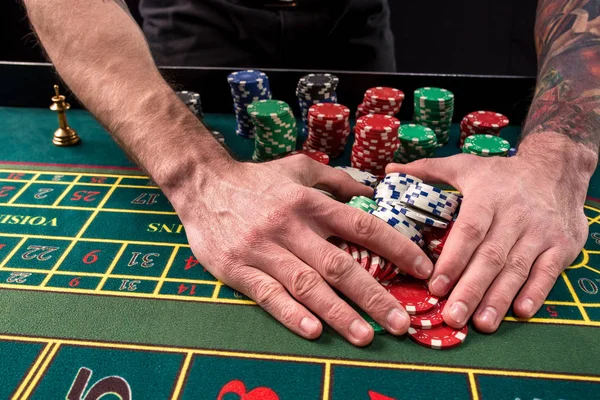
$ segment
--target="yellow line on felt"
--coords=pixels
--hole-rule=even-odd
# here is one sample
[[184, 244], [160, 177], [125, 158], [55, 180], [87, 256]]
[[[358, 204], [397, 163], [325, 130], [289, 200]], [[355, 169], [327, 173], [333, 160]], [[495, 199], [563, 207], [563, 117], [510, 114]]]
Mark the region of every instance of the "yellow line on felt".
[[554, 301], [548, 300], [543, 303], [545, 305], [550, 305], [569, 306], [574, 306], [578, 305], [574, 302], [564, 301]]
[[[83, 340], [61, 339], [58, 343], [62, 346], [66, 345], [87, 346], [100, 348], [140, 350], [157, 352], [158, 351], [170, 353], [191, 353], [197, 355], [233, 357], [240, 358], [285, 361], [292, 361], [306, 363], [330, 363], [331, 365], [385, 368], [398, 370], [431, 371], [437, 372], [472, 373], [478, 375], [494, 375], [512, 377], [523, 377], [579, 381], [600, 382], [600, 376], [578, 375], [570, 375], [548, 372], [516, 371], [474, 368], [469, 367], [463, 368], [440, 366], [407, 364], [383, 362], [335, 359], [254, 353], [225, 351], [202, 349], [169, 347], [135, 344], [116, 343], [87, 341]], [[0, 335], [0, 339], [20, 341], [31, 341], [32, 339], [18, 336]], [[44, 337], [36, 340], [47, 341]]]
[[162, 273], [160, 278], [158, 279], [158, 283], [153, 293], [154, 296], [157, 296], [164, 283], [164, 282], [179, 249], [179, 246], [175, 246], [167, 263]]
[[27, 386], [30, 381], [32, 377], [36, 372], [40, 364], [50, 349], [50, 348], [56, 343], [52, 341], [47, 343], [42, 350], [38, 355], [35, 360], [32, 366], [29, 370], [27, 374], [21, 383], [11, 399], [14, 400], [18, 399], [20, 395]]
[[600, 321], [571, 320], [567, 319], [538, 318], [526, 319], [517, 318], [513, 317], [505, 317], [504, 320], [506, 321], [528, 323], [535, 323], [563, 325], [591, 326], [600, 326]]
[[[600, 215], [596, 216], [598, 217], [595, 217], [589, 221], [589, 224], [590, 226], [595, 223], [599, 223], [600, 221]], [[594, 210], [597, 211], [599, 210]]]
[[600, 270], [598, 270], [587, 265], [584, 265], [583, 268], [585, 268], [589, 270], [598, 274], [600, 274]]
[[[105, 243], [128, 244], [142, 245], [161, 246], [165, 246], [172, 247], [176, 245], [176, 244], [167, 242], [156, 242], [142, 241], [122, 240], [112, 239], [90, 238], [79, 238], [78, 241], [81, 242], [94, 242]], [[45, 239], [66, 240], [70, 241], [74, 239], [74, 237], [63, 236], [41, 235], [34, 235], [28, 234], [27, 236], [34, 239]], [[20, 238], [24, 236], [22, 234], [0, 233], [0, 236]], [[181, 247], [190, 248], [189, 244], [177, 244], [177, 245]]]
[[80, 178], [83, 175], [78, 175], [74, 180], [74, 181], [70, 183], [60, 196], [58, 197], [52, 205], [52, 207], [56, 207], [66, 196], [77, 183]]
[[6, 205], [10, 205], [14, 203], [27, 189], [33, 182], [33, 180], [39, 176], [40, 174], [41, 173], [37, 173], [32, 179], [28, 181], [6, 204]]
[[[116, 174], [96, 173], [85, 173], [67, 172], [57, 171], [51, 170], [53, 171], [42, 171], [41, 174], [56, 175], [80, 176], [101, 177], [112, 177], [117, 178], [122, 177], [140, 179], [149, 179], [149, 177], [142, 175], [120, 175]], [[0, 169], [0, 172], [15, 173], [28, 173], [32, 174], [39, 173], [41, 172], [38, 170], [18, 170]]]
[[96, 288], [93, 292], [100, 292], [102, 287], [103, 287], [107, 280], [109, 276], [112, 272], [119, 260], [123, 254], [127, 245], [128, 244], [123, 243], [118, 252], [113, 259], [109, 267], [103, 275], [102, 279]]
[[322, 389], [323, 391], [322, 400], [329, 400], [330, 389], [331, 379], [331, 363], [329, 362], [325, 362], [324, 368], [323, 385]]
[[193, 356], [193, 352], [188, 352], [185, 359], [182, 367], [174, 390], [171, 399], [174, 400], [179, 399], [180, 395], [187, 372], [190, 366], [191, 360]]
[[218, 296], [220, 292], [221, 288], [223, 284], [219, 281], [216, 284], [212, 295], [211, 298], [215, 300], [218, 299]]
[[94, 208], [86, 207], [61, 206], [52, 206], [36, 204], [30, 204], [20, 203], [18, 204], [3, 204], [1, 205], [16, 208], [29, 208], [52, 209], [65, 210], [86, 211], [90, 211]]
[[472, 400], [479, 400], [479, 396], [477, 384], [475, 377], [475, 376], [472, 372], [468, 372], [468, 376], [471, 392], [472, 397], [471, 395]]
[[47, 369], [50, 363], [53, 359], [56, 353], [61, 346], [60, 342], [57, 341], [42, 365], [39, 369], [37, 373], [29, 386], [23, 394], [22, 399], [28, 399], [31, 393], [36, 386], [38, 382]]
[[565, 271], [564, 270], [561, 274], [573, 298], [577, 305], [582, 316], [586, 322], [590, 322], [590, 319], [576, 292]]
[[144, 214], [161, 215], [177, 215], [175, 211], [160, 211], [142, 210], [120, 209], [113, 209], [107, 208], [100, 211], [103, 212], [107, 212], [128, 213]]
[[152, 299], [159, 299], [185, 301], [197, 302], [202, 303], [221, 304], [256, 305], [256, 303], [250, 300], [242, 300], [222, 298], [217, 299], [213, 299], [209, 297], [203, 297], [162, 294], [154, 298], [151, 293], [137, 292], [129, 292], [109, 290], [99, 290], [100, 285], [95, 289], [70, 289], [57, 287], [45, 286], [46, 287], [0, 283], [0, 288], [16, 290], [23, 290], [38, 291], [58, 293], [100, 294], [121, 297], [143, 298]]
[[22, 237], [22, 238], [19, 242], [15, 247], [6, 257], [0, 264], [0, 268], [4, 268], [8, 261], [12, 259], [12, 258], [21, 247], [24, 243], [29, 237], [27, 235]]

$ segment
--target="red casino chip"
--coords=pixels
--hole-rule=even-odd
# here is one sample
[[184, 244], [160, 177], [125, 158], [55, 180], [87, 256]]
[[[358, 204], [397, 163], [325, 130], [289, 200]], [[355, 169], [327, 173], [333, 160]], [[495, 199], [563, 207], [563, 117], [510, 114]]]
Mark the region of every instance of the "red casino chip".
[[465, 118], [466, 123], [471, 126], [484, 128], [489, 128], [500, 129], [506, 127], [509, 123], [509, 119], [505, 116], [499, 113], [494, 112], [490, 111], [477, 111], [468, 114]]
[[434, 328], [443, 324], [444, 323], [443, 314], [443, 310], [447, 300], [441, 300], [434, 308], [427, 312], [422, 314], [410, 316], [411, 321], [410, 325], [414, 328], [422, 329], [426, 330]]
[[386, 261], [385, 259], [384, 259], [380, 256], [376, 254], [372, 253], [371, 256], [371, 260], [368, 272], [372, 275], [370, 276], [377, 277], [381, 272], [381, 271], [385, 265]]
[[326, 120], [343, 121], [349, 118], [350, 114], [350, 109], [340, 104], [334, 103], [319, 103], [310, 107], [308, 111], [309, 116], [319, 120]]
[[365, 92], [364, 99], [369, 101], [394, 102], [402, 102], [405, 96], [401, 90], [389, 87], [376, 87], [369, 89]]
[[370, 114], [364, 116], [360, 118], [356, 121], [356, 127], [363, 131], [374, 132], [396, 132], [400, 126], [400, 121], [394, 117], [388, 115]]
[[290, 156], [300, 154], [306, 155], [307, 156], [314, 160], [319, 162], [325, 165], [329, 165], [330, 158], [326, 153], [319, 151], [310, 149], [308, 150], [299, 150], [293, 151], [288, 155]]
[[400, 279], [392, 283], [388, 288], [388, 290], [406, 310], [411, 315], [424, 313], [432, 309], [439, 302], [439, 298], [431, 294], [428, 289], [426, 282], [422, 280], [418, 280], [407, 276], [405, 276]]
[[422, 329], [410, 327], [408, 331], [409, 335], [413, 341], [425, 347], [443, 350], [455, 348], [464, 342], [468, 333], [468, 327], [466, 326], [460, 329], [455, 329], [443, 323], [431, 329]]

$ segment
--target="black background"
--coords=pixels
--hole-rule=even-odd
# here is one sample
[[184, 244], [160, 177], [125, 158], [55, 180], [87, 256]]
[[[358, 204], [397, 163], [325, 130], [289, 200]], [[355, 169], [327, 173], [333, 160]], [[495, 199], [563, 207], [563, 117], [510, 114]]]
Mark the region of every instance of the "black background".
[[[396, 40], [396, 52], [398, 72], [407, 72], [467, 74], [535, 75], [536, 65], [533, 37], [536, 0], [418, 0], [412, 1], [390, 0], [392, 11], [392, 24]], [[0, 7], [0, 60], [15, 61], [46, 61], [30, 30], [23, 7], [18, 0], [2, 0]], [[137, 0], [127, 0], [133, 15], [140, 22]]]

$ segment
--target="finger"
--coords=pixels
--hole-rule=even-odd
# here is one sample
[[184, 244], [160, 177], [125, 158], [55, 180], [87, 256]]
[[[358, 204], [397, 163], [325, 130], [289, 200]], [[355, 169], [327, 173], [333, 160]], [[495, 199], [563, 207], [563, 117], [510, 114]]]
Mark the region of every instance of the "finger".
[[459, 216], [454, 224], [438, 260], [429, 283], [429, 288], [432, 293], [437, 296], [445, 296], [450, 290], [455, 282], [466, 267], [476, 250], [483, 241], [492, 223], [494, 214], [492, 210], [476, 200], [470, 201], [464, 199]]
[[543, 248], [535, 243], [532, 243], [530, 237], [524, 236], [515, 245], [508, 255], [505, 266], [488, 290], [473, 317], [473, 321], [477, 329], [483, 332], [490, 333], [496, 331], [504, 317], [508, 311], [515, 297], [527, 279], [532, 266], [536, 259], [543, 250]]
[[509, 253], [519, 238], [520, 232], [519, 226], [515, 224], [505, 224], [495, 223], [484, 241], [478, 248], [464, 272], [456, 269], [445, 271], [451, 282], [459, 279], [446, 304], [444, 311], [444, 319], [447, 324], [455, 328], [460, 328], [464, 326], [483, 298], [486, 292], [505, 264]]
[[465, 156], [468, 158], [470, 156], [462, 154], [444, 158], [428, 158], [422, 159], [406, 164], [401, 164], [391, 163], [386, 166], [386, 173], [390, 173], [397, 172], [412, 175], [420, 178], [429, 183], [447, 183], [458, 189], [457, 180], [458, 173], [465, 162]]
[[300, 173], [301, 182], [306, 186], [313, 187], [327, 191], [332, 194], [338, 199], [345, 202], [354, 196], [361, 196], [372, 197], [373, 193], [373, 189], [355, 180], [347, 173], [342, 170], [331, 167], [318, 162], [307, 157], [290, 157], [290, 159], [297, 159], [296, 171]]
[[531, 273], [524, 286], [515, 300], [513, 308], [516, 315], [521, 318], [531, 318], [539, 310], [562, 271], [567, 267], [570, 262], [565, 258], [565, 251], [555, 246], [541, 254], [535, 262], [532, 268]]
[[224, 283], [234, 289], [244, 294], [253, 300], [262, 308], [293, 332], [307, 339], [314, 339], [320, 336], [322, 329], [322, 325], [318, 318], [313, 315], [303, 306], [293, 299], [282, 285], [270, 276], [263, 272], [255, 268], [247, 266], [235, 267], [234, 272], [227, 277], [217, 277]]
[[[270, 255], [264, 258], [265, 271], [278, 281], [282, 283], [293, 297], [308, 308], [349, 341], [355, 345], [362, 346], [369, 344], [373, 338], [373, 331], [369, 324], [350, 306], [336, 294], [319, 273], [299, 259], [293, 254], [280, 248], [276, 256]], [[313, 234], [315, 239], [324, 242], [324, 240]], [[359, 268], [358, 264], [352, 268]], [[340, 248], [335, 250], [341, 252]], [[355, 262], [351, 260], [346, 262]]]
[[[410, 324], [410, 319], [408, 315], [395, 298], [387, 291], [363, 268], [347, 253], [315, 234], [306, 233], [302, 236], [305, 240], [296, 242], [292, 251], [305, 262], [310, 265], [332, 286], [339, 290], [390, 332], [397, 335], [405, 334]], [[335, 314], [340, 313], [337, 307], [328, 312]]]
[[363, 211], [349, 207], [340, 205], [332, 200], [327, 199], [330, 206], [323, 210], [324, 216], [322, 220], [329, 230], [329, 236], [337, 236], [354, 243], [359, 244], [391, 261], [403, 271], [421, 279], [428, 278], [433, 270], [433, 264], [418, 245], [382, 220]]

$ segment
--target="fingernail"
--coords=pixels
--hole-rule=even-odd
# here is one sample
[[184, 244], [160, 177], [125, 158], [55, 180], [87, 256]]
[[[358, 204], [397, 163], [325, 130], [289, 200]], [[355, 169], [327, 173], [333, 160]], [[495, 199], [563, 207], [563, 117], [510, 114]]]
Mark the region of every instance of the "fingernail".
[[421, 277], [425, 278], [429, 277], [433, 270], [433, 266], [431, 263], [427, 262], [423, 262], [424, 260], [423, 256], [418, 256], [415, 260], [414, 267], [417, 274]]
[[494, 307], [488, 306], [480, 313], [479, 318], [480, 322], [495, 328], [496, 324], [497, 316], [498, 316], [497, 311]]
[[386, 320], [390, 329], [397, 332], [406, 330], [405, 328], [408, 324], [409, 316], [404, 312], [399, 309], [395, 308], [390, 311], [387, 316]]
[[304, 333], [308, 336], [313, 336], [317, 331], [319, 327], [318, 323], [313, 319], [308, 317], [305, 317], [301, 320], [300, 327]]
[[534, 309], [535, 305], [533, 300], [532, 299], [528, 297], [529, 298], [525, 298], [521, 303], [521, 306], [523, 310], [527, 315], [531, 315], [534, 313]]
[[446, 294], [449, 289], [448, 286], [450, 282], [449, 278], [445, 275], [441, 274], [443, 275], [438, 275], [433, 281], [431, 284], [432, 291], [434, 294], [438, 296], [442, 296]]
[[361, 320], [357, 319], [351, 323], [350, 328], [350, 333], [356, 340], [361, 342], [369, 336], [370, 332], [370, 328], [368, 324]]
[[465, 321], [467, 317], [468, 310], [467, 306], [464, 302], [460, 301], [458, 301], [454, 303], [450, 309], [450, 317], [458, 324], [463, 324]]

